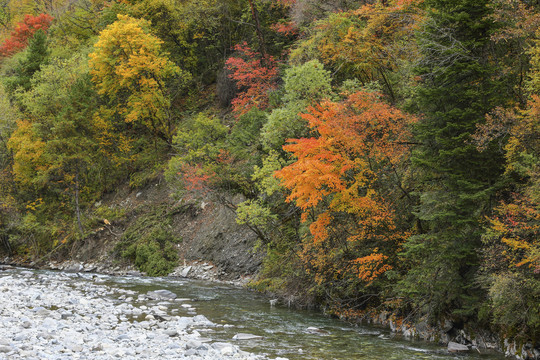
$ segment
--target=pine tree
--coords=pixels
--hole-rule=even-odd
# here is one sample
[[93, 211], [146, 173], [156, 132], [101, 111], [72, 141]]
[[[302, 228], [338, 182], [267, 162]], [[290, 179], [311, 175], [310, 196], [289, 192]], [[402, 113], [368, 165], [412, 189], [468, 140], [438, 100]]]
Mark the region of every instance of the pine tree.
[[26, 55], [20, 62], [16, 70], [16, 75], [12, 80], [8, 82], [8, 89], [12, 91], [21, 86], [23, 90], [29, 90], [31, 84], [30, 80], [35, 73], [40, 70], [41, 66], [46, 64], [49, 56], [47, 37], [46, 33], [40, 28], [29, 41], [29, 43]]
[[502, 157], [493, 148], [479, 153], [470, 140], [478, 124], [484, 121], [485, 116], [500, 99], [500, 82], [492, 79], [496, 69], [490, 61], [490, 35], [493, 25], [489, 17], [488, 0], [425, 0], [429, 14], [418, 36], [422, 57], [417, 70], [421, 79], [416, 98], [417, 109], [423, 116], [415, 129], [415, 137], [420, 144], [413, 154], [412, 159], [419, 176], [419, 203], [416, 214], [422, 224], [419, 235], [411, 237], [405, 246], [405, 258], [410, 261], [412, 268], [403, 283], [403, 291], [426, 313], [435, 318], [449, 314], [466, 316], [471, 315], [477, 291], [472, 283], [478, 264], [477, 251], [481, 244], [479, 220], [489, 211], [493, 187], [501, 173]]

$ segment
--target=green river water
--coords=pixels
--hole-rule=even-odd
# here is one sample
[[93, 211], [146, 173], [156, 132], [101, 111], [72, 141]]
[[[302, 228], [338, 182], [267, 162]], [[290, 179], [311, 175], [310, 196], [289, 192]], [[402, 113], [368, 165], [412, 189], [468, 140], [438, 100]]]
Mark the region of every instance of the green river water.
[[[273, 308], [267, 299], [259, 294], [235, 287], [199, 281], [166, 278], [106, 277], [102, 280], [111, 285], [143, 293], [153, 290], [166, 289], [177, 294], [179, 298], [191, 299], [187, 302], [193, 306], [197, 314], [205, 315], [208, 319], [218, 324], [227, 324], [232, 326], [211, 328], [206, 332], [201, 331], [201, 335], [216, 341], [234, 342], [246, 351], [284, 357], [291, 359], [356, 359], [383, 360], [458, 359], [462, 360], [485, 359], [504, 359], [504, 355], [496, 353], [449, 354], [444, 346], [421, 341], [413, 341], [394, 335], [387, 329], [370, 326], [357, 326], [348, 324], [312, 311], [301, 311], [278, 306]], [[264, 337], [256, 340], [233, 341], [232, 337], [238, 333], [247, 333]], [[190, 316], [190, 310], [183, 308], [178, 303], [179, 315]], [[307, 330], [310, 326], [321, 329], [325, 333], [313, 333]], [[85, 276], [79, 280], [84, 281]]]

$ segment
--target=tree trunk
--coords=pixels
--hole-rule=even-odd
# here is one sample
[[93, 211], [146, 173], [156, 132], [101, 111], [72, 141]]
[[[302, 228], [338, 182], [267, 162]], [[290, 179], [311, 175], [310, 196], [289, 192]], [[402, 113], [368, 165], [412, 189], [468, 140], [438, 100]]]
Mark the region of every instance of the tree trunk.
[[253, 0], [249, 0], [249, 2], [251, 9], [252, 14], [255, 24], [257, 34], [259, 41], [259, 50], [264, 60], [266, 60], [267, 54], [263, 33], [262, 33], [260, 24], [259, 20], [258, 11], [254, 3], [253, 4]]
[[9, 237], [7, 235], [3, 234], [1, 236], [0, 234], [1, 241], [2, 239], [2, 244], [8, 253], [8, 256], [12, 256], [12, 249], [9, 241]]
[[85, 235], [84, 234], [84, 233], [81, 221], [81, 214], [79, 200], [79, 175], [77, 170], [75, 178], [75, 199], [76, 211], [77, 223], [81, 236]]

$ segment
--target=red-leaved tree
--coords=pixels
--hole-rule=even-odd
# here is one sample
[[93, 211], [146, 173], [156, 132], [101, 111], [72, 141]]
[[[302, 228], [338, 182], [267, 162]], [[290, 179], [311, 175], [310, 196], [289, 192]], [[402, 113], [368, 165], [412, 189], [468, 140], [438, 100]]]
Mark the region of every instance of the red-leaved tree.
[[241, 116], [254, 107], [261, 109], [267, 109], [269, 101], [269, 92], [277, 88], [276, 82], [278, 73], [277, 62], [272, 56], [268, 55], [264, 56], [253, 50], [245, 43], [234, 46], [238, 54], [231, 57], [226, 61], [226, 67], [231, 73], [230, 78], [236, 81], [237, 86], [240, 91], [237, 97], [232, 101], [233, 109], [237, 116]]
[[40, 29], [47, 31], [53, 19], [54, 18], [51, 16], [45, 13], [35, 16], [27, 14], [22, 22], [17, 24], [12, 32], [10, 37], [6, 39], [0, 47], [0, 57], [8, 57], [24, 49], [28, 44], [29, 39]]

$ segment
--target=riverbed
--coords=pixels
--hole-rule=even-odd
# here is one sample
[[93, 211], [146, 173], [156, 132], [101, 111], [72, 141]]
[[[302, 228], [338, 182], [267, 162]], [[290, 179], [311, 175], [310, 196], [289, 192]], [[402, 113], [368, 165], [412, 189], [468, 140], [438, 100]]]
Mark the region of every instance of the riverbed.
[[70, 273], [14, 269], [0, 272], [0, 359], [109, 359], [116, 358], [143, 359], [261, 359], [327, 359], [412, 360], [421, 359], [500, 360], [505, 358], [499, 353], [470, 353], [457, 355], [449, 353], [445, 347], [431, 343], [407, 340], [390, 333], [387, 329], [349, 324], [324, 316], [317, 312], [293, 310], [282, 306], [272, 306], [266, 298], [256, 293], [236, 287], [186, 279], [111, 276], [87, 273]]

